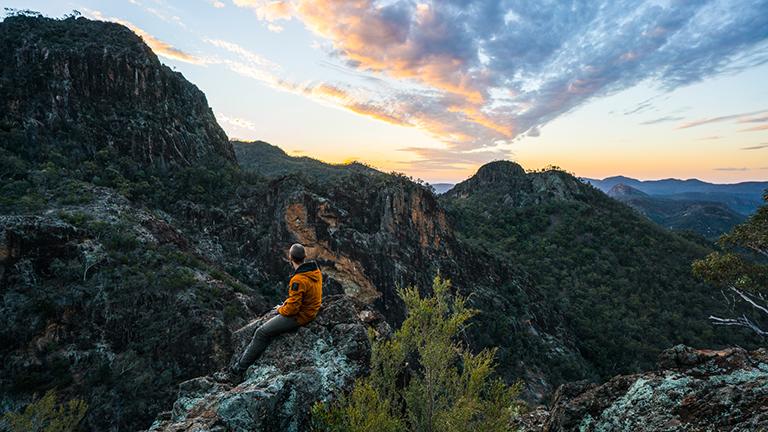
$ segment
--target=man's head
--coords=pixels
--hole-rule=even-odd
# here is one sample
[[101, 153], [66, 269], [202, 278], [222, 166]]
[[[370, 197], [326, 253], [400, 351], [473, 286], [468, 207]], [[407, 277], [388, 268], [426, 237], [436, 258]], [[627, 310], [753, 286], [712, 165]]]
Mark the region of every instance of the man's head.
[[289, 257], [294, 267], [296, 267], [304, 262], [306, 255], [305, 248], [300, 244], [296, 243], [291, 246], [289, 250]]

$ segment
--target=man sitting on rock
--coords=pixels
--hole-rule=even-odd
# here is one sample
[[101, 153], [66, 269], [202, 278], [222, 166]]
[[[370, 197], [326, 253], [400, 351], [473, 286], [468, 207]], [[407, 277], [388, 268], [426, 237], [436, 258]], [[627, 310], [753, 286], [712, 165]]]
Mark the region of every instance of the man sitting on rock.
[[277, 315], [267, 321], [256, 330], [251, 341], [233, 367], [233, 372], [240, 375], [259, 357], [266, 348], [271, 338], [288, 331], [294, 330], [312, 321], [319, 311], [322, 301], [322, 275], [315, 261], [305, 262], [306, 253], [304, 247], [300, 244], [293, 244], [289, 251], [289, 259], [294, 269], [294, 273], [289, 282], [288, 298], [274, 309]]

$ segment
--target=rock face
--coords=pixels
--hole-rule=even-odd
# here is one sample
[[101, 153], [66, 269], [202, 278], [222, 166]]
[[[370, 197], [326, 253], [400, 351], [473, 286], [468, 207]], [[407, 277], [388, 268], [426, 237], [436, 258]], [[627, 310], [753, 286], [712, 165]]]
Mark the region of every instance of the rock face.
[[[516, 272], [506, 263], [458, 240], [441, 205], [428, 189], [401, 177], [377, 173], [372, 174], [350, 173], [329, 184], [293, 175], [272, 180], [265, 196], [250, 197], [226, 212], [226, 220], [206, 227], [222, 246], [221, 265], [227, 267], [249, 262], [260, 262], [267, 273], [280, 276], [283, 282], [289, 275], [282, 258], [291, 243], [300, 242], [309, 248], [309, 255], [317, 260], [327, 279], [323, 280], [329, 292], [346, 294], [365, 304], [369, 304], [385, 315], [391, 326], [398, 326], [406, 312], [396, 292], [397, 287], [413, 285], [427, 293], [437, 272], [451, 279], [455, 288], [470, 299], [471, 305], [480, 309], [476, 324], [470, 327], [468, 342], [473, 349], [499, 347], [499, 372], [512, 383], [521, 376], [526, 377], [526, 397], [537, 401], [555, 389], [546, 368], [540, 365], [544, 358], [556, 363], [566, 357], [570, 363], [584, 364], [573, 347], [573, 339], [556, 307], [525, 279], [525, 275]], [[259, 232], [249, 221], [269, 221], [268, 236], [257, 237]], [[514, 349], [526, 345], [526, 350]]]
[[612, 187], [607, 193], [610, 197], [617, 199], [624, 197], [628, 198], [635, 197], [647, 197], [647, 194], [639, 190], [627, 185], [620, 183]]
[[[211, 377], [196, 378], [180, 384], [178, 397], [171, 413], [164, 413], [150, 428], [150, 432], [209, 431], [279, 431], [295, 432], [309, 429], [309, 411], [316, 401], [329, 401], [351, 385], [356, 377], [366, 370], [370, 356], [370, 346], [366, 330], [350, 299], [343, 296], [334, 296], [325, 299], [323, 307], [315, 320], [295, 332], [284, 334], [274, 339], [260, 358], [247, 371], [243, 382], [236, 385], [218, 383]], [[234, 336], [239, 353], [250, 339], [256, 328], [274, 315], [269, 313], [236, 332]]]
[[189, 165], [207, 158], [218, 157], [234, 162], [234, 151], [225, 134], [216, 121], [203, 93], [178, 73], [161, 64], [154, 53], [139, 37], [122, 25], [77, 18], [61, 20], [13, 15], [0, 22], [0, 135], [5, 139], [17, 141], [32, 157], [46, 157], [50, 151], [83, 160], [91, 158], [98, 152], [106, 149], [144, 165], [164, 167], [175, 165]]
[[659, 371], [616, 377], [601, 385], [579, 384], [565, 384], [556, 393], [549, 416], [542, 429], [529, 428], [528, 430], [561, 431], [581, 430], [586, 432], [593, 431], [756, 431], [768, 429], [768, 352], [764, 349], [748, 352], [737, 347], [720, 351], [698, 350], [679, 345], [662, 353], [659, 358]]
[[583, 194], [580, 181], [574, 177], [558, 170], [551, 170], [527, 173], [519, 164], [509, 161], [497, 161], [481, 166], [474, 176], [458, 184], [440, 197], [444, 199], [465, 199], [477, 193], [491, 194], [506, 206], [511, 207], [520, 207], [560, 200], [572, 199]]

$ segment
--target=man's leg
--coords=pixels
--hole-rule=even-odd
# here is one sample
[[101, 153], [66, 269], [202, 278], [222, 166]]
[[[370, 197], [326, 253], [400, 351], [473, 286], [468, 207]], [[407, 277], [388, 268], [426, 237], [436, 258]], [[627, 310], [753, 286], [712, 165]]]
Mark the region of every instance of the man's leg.
[[237, 372], [241, 372], [248, 368], [262, 353], [266, 348], [271, 338], [288, 331], [296, 329], [300, 326], [293, 317], [286, 317], [280, 314], [270, 319], [258, 328], [255, 332], [251, 341], [244, 351], [239, 360], [234, 367]]

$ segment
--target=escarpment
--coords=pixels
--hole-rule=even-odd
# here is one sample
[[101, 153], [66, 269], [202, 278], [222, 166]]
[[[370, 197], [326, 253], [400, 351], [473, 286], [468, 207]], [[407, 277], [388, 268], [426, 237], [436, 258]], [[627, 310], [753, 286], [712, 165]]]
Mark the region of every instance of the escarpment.
[[224, 132], [217, 123], [203, 93], [180, 74], [161, 64], [156, 56], [140, 37], [122, 25], [77, 18], [62, 20], [14, 15], [0, 23], [0, 135], [2, 139], [17, 141], [29, 157], [43, 159], [48, 155], [61, 155], [82, 161], [93, 158], [99, 151], [113, 151], [116, 157], [127, 157], [137, 164], [166, 168], [176, 165], [187, 166], [206, 159], [217, 158], [234, 161], [234, 151]]

